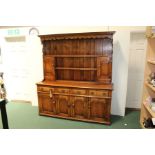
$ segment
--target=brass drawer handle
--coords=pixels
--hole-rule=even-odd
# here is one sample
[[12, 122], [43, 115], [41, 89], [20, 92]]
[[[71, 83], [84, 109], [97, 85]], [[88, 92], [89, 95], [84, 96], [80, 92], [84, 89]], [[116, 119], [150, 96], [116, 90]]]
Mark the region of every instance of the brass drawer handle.
[[84, 103], [83, 107], [86, 108], [86, 104]]
[[101, 95], [106, 96], [107, 96], [109, 95], [105, 92]]

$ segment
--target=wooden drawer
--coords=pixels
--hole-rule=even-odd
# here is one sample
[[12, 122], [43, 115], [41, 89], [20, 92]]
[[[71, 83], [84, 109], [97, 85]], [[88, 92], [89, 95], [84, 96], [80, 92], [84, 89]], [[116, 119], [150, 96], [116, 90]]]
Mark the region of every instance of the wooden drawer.
[[69, 93], [73, 94], [82, 95], [86, 95], [86, 90], [84, 89], [71, 89], [71, 92]]
[[109, 92], [105, 90], [99, 90], [101, 91], [96, 91], [96, 95], [98, 96], [109, 97]]
[[69, 88], [55, 88], [55, 93], [69, 93]]
[[47, 92], [52, 91], [53, 93], [54, 89], [55, 88], [47, 87], [40, 87], [39, 85], [38, 90], [39, 91]]
[[109, 97], [109, 91], [105, 90], [89, 90], [89, 95], [96, 96]]

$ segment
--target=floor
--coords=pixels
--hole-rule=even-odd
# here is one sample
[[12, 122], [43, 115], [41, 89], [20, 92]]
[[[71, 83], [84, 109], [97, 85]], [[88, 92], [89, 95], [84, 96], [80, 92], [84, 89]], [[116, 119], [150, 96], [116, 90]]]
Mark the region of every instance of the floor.
[[[90, 123], [78, 121], [74, 121], [62, 119], [55, 118], [43, 116], [39, 116], [38, 113], [38, 107], [34, 106], [29, 105], [31, 104], [25, 103], [16, 103], [10, 102], [6, 104], [7, 110], [9, 124], [9, 128], [12, 129], [140, 129], [139, 119], [140, 113], [139, 111], [135, 111], [127, 110], [126, 115], [125, 117], [117, 116], [112, 115], [111, 118], [112, 123], [110, 126], [101, 124], [94, 123]], [[2, 125], [0, 120], [0, 128], [2, 128]]]

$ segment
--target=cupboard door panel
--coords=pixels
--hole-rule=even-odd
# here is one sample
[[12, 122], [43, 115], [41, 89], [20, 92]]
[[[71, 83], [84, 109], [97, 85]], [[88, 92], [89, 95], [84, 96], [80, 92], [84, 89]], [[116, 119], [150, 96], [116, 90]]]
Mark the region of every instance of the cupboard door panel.
[[51, 114], [55, 114], [56, 113], [56, 109], [54, 99], [50, 98], [50, 97], [49, 93], [38, 93], [39, 107], [39, 111], [40, 113]]
[[69, 100], [70, 100], [69, 96], [61, 95], [55, 95], [54, 94], [57, 108], [57, 115], [67, 117], [71, 116], [70, 115], [70, 104]]
[[44, 64], [43, 62], [44, 66], [44, 77], [46, 81], [54, 81], [55, 79], [55, 61], [54, 57], [50, 56], [44, 56], [43, 58]]
[[79, 97], [75, 96], [76, 97], [71, 97], [71, 101], [72, 105], [71, 104], [72, 109], [71, 107], [72, 111], [72, 117], [79, 118], [87, 118], [88, 116], [88, 109], [87, 98], [83, 97]]
[[104, 83], [110, 83], [111, 81], [112, 64], [110, 58], [111, 57], [98, 57], [97, 60], [97, 81]]
[[90, 119], [98, 121], [109, 121], [110, 119], [110, 104], [109, 100], [105, 99], [95, 98], [90, 98], [89, 103], [89, 111], [90, 109], [89, 113], [90, 111], [89, 115]]

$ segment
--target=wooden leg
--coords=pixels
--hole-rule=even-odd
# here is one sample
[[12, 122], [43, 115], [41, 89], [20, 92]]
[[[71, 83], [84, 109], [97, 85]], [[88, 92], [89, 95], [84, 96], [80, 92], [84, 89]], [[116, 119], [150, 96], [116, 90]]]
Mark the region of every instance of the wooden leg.
[[6, 103], [2, 104], [2, 102], [0, 108], [1, 106], [1, 115], [2, 119], [3, 129], [9, 129], [8, 122], [7, 114], [5, 104]]

